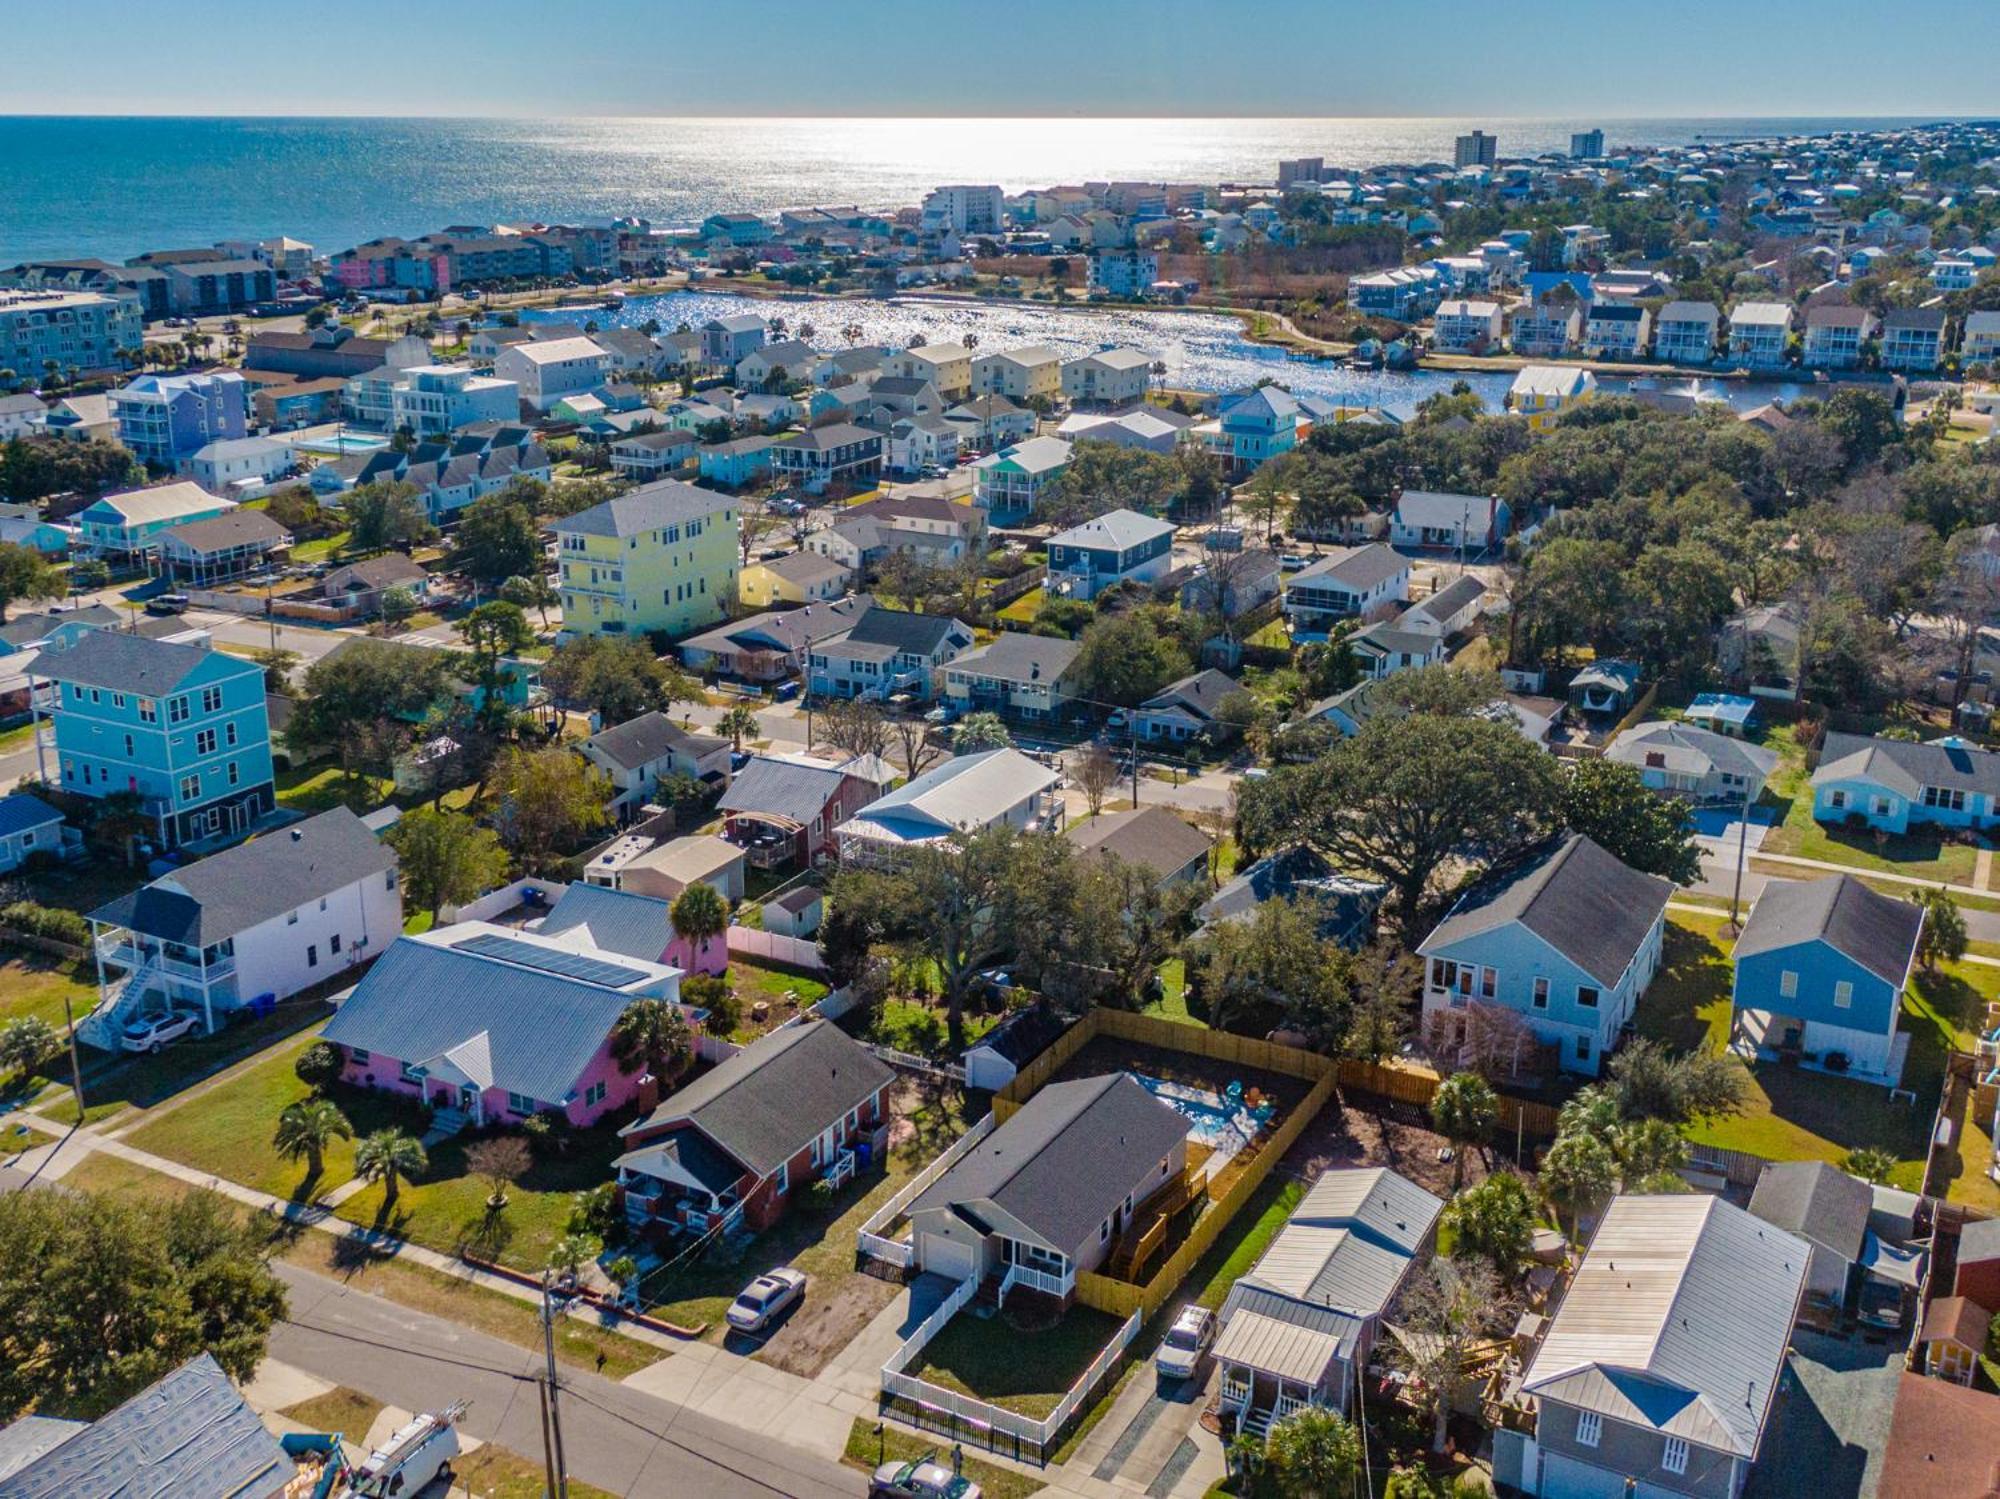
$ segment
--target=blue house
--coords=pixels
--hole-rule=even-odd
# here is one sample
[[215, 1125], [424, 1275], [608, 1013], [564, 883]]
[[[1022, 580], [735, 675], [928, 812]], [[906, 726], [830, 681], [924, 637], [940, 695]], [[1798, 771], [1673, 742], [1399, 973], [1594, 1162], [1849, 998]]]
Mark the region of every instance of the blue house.
[[246, 832], [276, 807], [263, 669], [255, 663], [195, 645], [169, 643], [119, 631], [91, 630], [64, 650], [44, 654], [37, 669], [55, 685], [52, 718], [62, 789], [96, 799], [124, 792], [136, 793], [164, 848]]
[[1922, 906], [1874, 891], [1853, 876], [1841, 875], [1805, 881], [1770, 881], [1756, 902], [1736, 944], [1732, 1000], [1735, 1048], [1760, 1055], [1802, 1054], [1807, 1062], [1892, 1087], [1899, 1083], [1910, 1040], [1897, 1030], [1901, 1004], [1923, 922]]
[[1297, 444], [1301, 410], [1291, 394], [1279, 386], [1265, 385], [1223, 396], [1219, 406], [1220, 433], [1224, 450], [1222, 455], [1236, 473], [1245, 473], [1258, 467], [1267, 459], [1292, 451]]
[[752, 436], [703, 446], [698, 451], [699, 477], [734, 489], [756, 482], [769, 474], [771, 467], [770, 450], [776, 440], [763, 436]]
[[1819, 764], [1812, 777], [1815, 820], [1838, 824], [1859, 818], [1866, 826], [1899, 834], [1921, 825], [1986, 828], [2000, 819], [2000, 755], [1952, 737], [1923, 743], [1828, 732], [1822, 746]]
[[72, 644], [83, 634], [94, 629], [121, 628], [123, 623], [116, 611], [102, 604], [58, 613], [33, 613], [16, 615], [0, 627], [0, 657], [30, 649], [60, 649]]
[[1571, 833], [1509, 868], [1496, 871], [1465, 893], [1416, 951], [1427, 961], [1423, 1008], [1424, 1038], [1435, 1053], [1464, 1062], [1484, 1053], [1489, 1057], [1497, 1039], [1531, 1033], [1536, 1041], [1556, 1047], [1562, 1069], [1595, 1076], [1659, 966], [1665, 906], [1673, 887], [1664, 879], [1634, 871], [1587, 837]]
[[1170, 523], [1126, 509], [1118, 509], [1050, 537], [1047, 547], [1049, 584], [1088, 601], [1102, 591], [1123, 582], [1155, 583], [1165, 576], [1171, 565], [1174, 528]]
[[63, 851], [63, 814], [35, 796], [25, 793], [15, 793], [0, 798], [0, 872], [12, 871], [38, 852], [61, 858]]

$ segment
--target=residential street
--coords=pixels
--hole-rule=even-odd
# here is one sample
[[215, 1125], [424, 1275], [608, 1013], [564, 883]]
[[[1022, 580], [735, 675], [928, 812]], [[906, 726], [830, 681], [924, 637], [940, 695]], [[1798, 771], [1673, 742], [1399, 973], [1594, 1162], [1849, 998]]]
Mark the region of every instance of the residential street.
[[[535, 1459], [542, 1451], [536, 1391], [526, 1376], [540, 1360], [511, 1344], [347, 1288], [330, 1279], [281, 1262], [273, 1267], [291, 1293], [290, 1319], [275, 1328], [268, 1347], [272, 1358], [406, 1409], [423, 1410], [461, 1398], [472, 1402], [463, 1425], [470, 1434]], [[789, 1499], [828, 1499], [865, 1493], [864, 1476], [778, 1442], [758, 1442], [735, 1427], [591, 1374], [565, 1370], [562, 1403], [563, 1431], [571, 1476], [621, 1495], [684, 1499], [694, 1496], [785, 1496]]]

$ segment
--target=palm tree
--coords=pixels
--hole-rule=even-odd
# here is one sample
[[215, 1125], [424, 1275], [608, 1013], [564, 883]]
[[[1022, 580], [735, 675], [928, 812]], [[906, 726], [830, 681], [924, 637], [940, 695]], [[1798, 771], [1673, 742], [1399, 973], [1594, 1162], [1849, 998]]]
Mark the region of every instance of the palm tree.
[[787, 321], [781, 314], [768, 319], [768, 327], [771, 334], [782, 337], [786, 331]]
[[810, 343], [818, 331], [815, 325], [808, 320], [800, 323], [794, 331], [797, 339], [802, 342]]
[[357, 1176], [368, 1182], [381, 1181], [384, 1187], [383, 1208], [385, 1213], [393, 1209], [403, 1180], [421, 1175], [428, 1167], [428, 1155], [418, 1140], [400, 1129], [389, 1127], [370, 1133], [356, 1146], [355, 1167]]
[[660, 1081], [663, 1087], [673, 1081], [692, 1058], [693, 1041], [679, 1004], [654, 998], [640, 998], [628, 1005], [615, 1023], [611, 1035], [611, 1054], [623, 1073], [644, 1069]]
[[709, 884], [698, 881], [683, 890], [670, 907], [670, 916], [676, 933], [691, 942], [694, 958], [698, 960], [708, 942], [724, 933], [729, 924], [729, 906], [724, 897]]
[[857, 343], [863, 335], [863, 328], [857, 323], [847, 323], [841, 330], [842, 337], [850, 345]]
[[322, 1176], [325, 1149], [333, 1140], [353, 1138], [353, 1128], [338, 1106], [328, 1099], [313, 1098], [293, 1102], [281, 1111], [273, 1136], [273, 1147], [284, 1160], [306, 1160], [308, 1181]]
[[732, 705], [722, 716], [717, 725], [720, 731], [731, 738], [733, 750], [741, 751], [744, 738], [757, 736], [762, 730], [755, 711], [748, 703], [739, 702]]
[[1465, 1149], [1482, 1143], [1489, 1137], [1497, 1119], [1498, 1105], [1492, 1088], [1479, 1073], [1463, 1070], [1447, 1078], [1439, 1085], [1431, 1100], [1430, 1111], [1434, 1125], [1454, 1146], [1452, 1193], [1456, 1194], [1462, 1182]]
[[962, 345], [969, 351], [976, 348], [979, 342], [978, 334], [972, 332], [968, 332], [962, 336]]

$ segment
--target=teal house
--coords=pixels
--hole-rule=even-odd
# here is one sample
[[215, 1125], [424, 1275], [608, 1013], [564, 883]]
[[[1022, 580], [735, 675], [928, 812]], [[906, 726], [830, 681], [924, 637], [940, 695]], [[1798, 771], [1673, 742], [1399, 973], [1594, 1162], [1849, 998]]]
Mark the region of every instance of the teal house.
[[1790, 1058], [1893, 1088], [1899, 1083], [1910, 1039], [1898, 1029], [1903, 994], [1916, 953], [1924, 912], [1916, 903], [1877, 892], [1849, 875], [1801, 881], [1770, 881], [1758, 899], [1734, 948], [1733, 1043], [1740, 1052]]
[[273, 766], [262, 668], [255, 663], [194, 645], [168, 643], [122, 631], [90, 630], [64, 650], [46, 653], [37, 669], [54, 684], [52, 718], [61, 788], [94, 799], [128, 791], [137, 794], [163, 848], [246, 834], [259, 819], [275, 811]]
[[1953, 736], [1923, 743], [1829, 732], [1825, 737], [1812, 782], [1815, 820], [1835, 825], [1859, 821], [1872, 828], [1898, 834], [1920, 825], [1985, 829], [2000, 822], [2000, 755]]

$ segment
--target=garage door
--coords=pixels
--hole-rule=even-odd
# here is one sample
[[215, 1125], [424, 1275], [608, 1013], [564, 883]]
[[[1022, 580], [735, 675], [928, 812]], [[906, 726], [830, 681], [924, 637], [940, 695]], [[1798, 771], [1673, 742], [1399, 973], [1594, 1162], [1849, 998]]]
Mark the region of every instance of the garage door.
[[1626, 1499], [1627, 1491], [1624, 1479], [1616, 1473], [1543, 1449], [1540, 1493], [1544, 1499]]
[[941, 1236], [928, 1234], [923, 1236], [920, 1247], [920, 1269], [944, 1276], [954, 1281], [962, 1281], [972, 1277], [976, 1272], [978, 1256], [976, 1248]]

